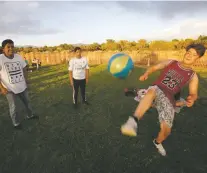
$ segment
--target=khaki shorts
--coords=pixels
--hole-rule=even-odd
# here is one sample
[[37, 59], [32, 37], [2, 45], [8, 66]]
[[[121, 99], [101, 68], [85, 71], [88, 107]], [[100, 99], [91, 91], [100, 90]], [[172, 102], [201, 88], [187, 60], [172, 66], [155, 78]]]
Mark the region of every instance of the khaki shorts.
[[168, 98], [167, 98], [163, 92], [159, 87], [155, 85], [156, 86], [150, 86], [149, 89], [154, 89], [156, 93], [156, 97], [153, 103], [154, 103], [156, 109], [157, 109], [159, 117], [159, 121], [160, 123], [164, 121], [165, 121], [166, 125], [167, 124], [171, 129], [173, 125], [174, 116], [175, 114], [175, 110], [172, 104]]

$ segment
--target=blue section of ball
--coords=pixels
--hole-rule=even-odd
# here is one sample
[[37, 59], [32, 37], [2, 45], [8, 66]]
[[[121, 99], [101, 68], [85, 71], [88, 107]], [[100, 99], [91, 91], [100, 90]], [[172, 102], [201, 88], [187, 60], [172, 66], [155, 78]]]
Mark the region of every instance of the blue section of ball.
[[[126, 54], [122, 53], [118, 53], [114, 55], [110, 58], [110, 59], [108, 63], [108, 70], [112, 75], [113, 76], [117, 78], [123, 79], [127, 78], [130, 73], [133, 69], [134, 68], [134, 64], [130, 56]], [[118, 71], [120, 72], [114, 72], [115, 71], [116, 71], [116, 67], [117, 67], [117, 71]], [[113, 69], [113, 73], [111, 69], [111, 68], [113, 68]], [[113, 64], [113, 67], [111, 67], [112, 66]]]

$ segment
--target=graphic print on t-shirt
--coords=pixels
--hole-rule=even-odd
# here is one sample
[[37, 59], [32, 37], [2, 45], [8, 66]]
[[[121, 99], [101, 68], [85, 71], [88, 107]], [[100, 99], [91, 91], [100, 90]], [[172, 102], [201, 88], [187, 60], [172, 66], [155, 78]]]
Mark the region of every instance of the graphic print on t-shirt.
[[79, 72], [85, 69], [86, 64], [82, 61], [83, 62], [75, 62], [75, 70], [77, 70]]
[[21, 66], [20, 62], [7, 62], [4, 64], [8, 75], [10, 84], [13, 84], [21, 82], [24, 80], [24, 76], [22, 70], [21, 71]]
[[172, 69], [173, 70], [169, 70], [165, 77], [162, 81], [162, 83], [168, 87], [168, 88], [172, 90], [183, 81], [184, 77], [178, 73], [174, 70]]

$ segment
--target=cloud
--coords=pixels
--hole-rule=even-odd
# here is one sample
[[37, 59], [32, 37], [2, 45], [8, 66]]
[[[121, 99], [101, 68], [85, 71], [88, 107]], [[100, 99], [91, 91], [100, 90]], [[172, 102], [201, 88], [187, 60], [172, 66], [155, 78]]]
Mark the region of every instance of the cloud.
[[149, 35], [153, 35], [153, 39], [169, 39], [167, 40], [176, 39], [181, 39], [190, 38], [195, 39], [200, 35], [207, 35], [207, 24], [206, 20], [191, 19], [189, 20], [182, 21], [182, 22], [172, 26], [173, 27], [162, 29], [164, 30], [156, 31], [155, 31]]
[[149, 2], [144, 1], [140, 2], [117, 2], [117, 4], [123, 8], [128, 12], [132, 12], [149, 14], [156, 14], [163, 19], [171, 19], [177, 16], [182, 15], [186, 15], [190, 17], [198, 12], [205, 12], [207, 8], [207, 1], [158, 1], [160, 2], [153, 1]]
[[40, 2], [0, 2], [0, 33], [2, 36], [5, 35], [32, 35], [47, 34], [51, 34], [56, 33], [59, 31], [51, 28], [45, 28], [41, 22], [41, 19], [37, 17], [38, 10], [40, 6]]

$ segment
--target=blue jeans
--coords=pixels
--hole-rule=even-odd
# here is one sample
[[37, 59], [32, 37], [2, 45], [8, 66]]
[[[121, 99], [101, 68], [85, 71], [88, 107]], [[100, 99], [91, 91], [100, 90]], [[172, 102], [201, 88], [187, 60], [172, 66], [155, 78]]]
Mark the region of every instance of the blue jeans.
[[17, 109], [17, 98], [19, 98], [24, 104], [26, 108], [27, 112], [27, 117], [31, 117], [33, 113], [29, 100], [28, 91], [26, 88], [26, 90], [18, 94], [15, 94], [11, 92], [8, 92], [6, 96], [7, 99], [9, 104], [9, 108], [10, 114], [12, 121], [13, 125], [16, 126], [20, 123], [20, 118], [19, 116], [16, 107]]

